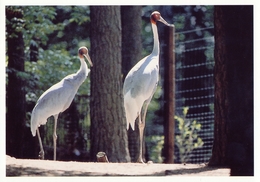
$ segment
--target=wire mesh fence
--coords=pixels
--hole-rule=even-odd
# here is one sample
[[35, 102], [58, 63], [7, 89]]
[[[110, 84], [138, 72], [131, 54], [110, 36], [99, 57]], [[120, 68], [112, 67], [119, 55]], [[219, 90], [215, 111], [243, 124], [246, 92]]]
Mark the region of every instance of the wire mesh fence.
[[[214, 59], [214, 27], [207, 27], [209, 28], [197, 29], [180, 32], [176, 32], [175, 35], [176, 43], [175, 41], [176, 71], [176, 88], [175, 115], [182, 116], [184, 107], [188, 107], [188, 111], [186, 119], [192, 122], [195, 120], [201, 125], [201, 129], [197, 133], [203, 142], [203, 146], [195, 149], [191, 152], [186, 162], [193, 163], [199, 163], [208, 162], [210, 157], [213, 143], [214, 123], [214, 81], [213, 77]], [[175, 144], [175, 157], [174, 161], [177, 163], [181, 162], [180, 154], [180, 150]], [[176, 120], [175, 135], [179, 135], [180, 131]]]

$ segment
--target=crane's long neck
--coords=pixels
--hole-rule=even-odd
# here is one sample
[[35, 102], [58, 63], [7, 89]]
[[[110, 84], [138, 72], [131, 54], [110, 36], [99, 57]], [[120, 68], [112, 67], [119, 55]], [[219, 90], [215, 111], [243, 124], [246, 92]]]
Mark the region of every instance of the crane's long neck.
[[85, 61], [84, 58], [80, 58], [81, 65], [80, 68], [77, 72], [75, 76], [78, 78], [74, 81], [78, 83], [75, 84], [80, 84], [78, 85], [82, 84], [82, 83], [86, 78], [88, 74], [89, 70]]
[[81, 72], [86, 73], [88, 69], [87, 65], [84, 59], [85, 58], [80, 58], [81, 65], [79, 71], [77, 72]]
[[159, 56], [160, 48], [159, 41], [158, 32], [157, 25], [153, 23], [151, 23], [153, 32], [154, 44], [152, 54], [155, 55]]

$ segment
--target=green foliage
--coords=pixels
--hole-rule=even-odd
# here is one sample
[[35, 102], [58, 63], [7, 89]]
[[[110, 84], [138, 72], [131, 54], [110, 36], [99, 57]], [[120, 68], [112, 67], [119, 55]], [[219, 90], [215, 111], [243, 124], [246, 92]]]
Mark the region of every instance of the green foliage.
[[149, 148], [150, 160], [151, 160], [156, 163], [162, 163], [164, 159], [162, 155], [162, 151], [164, 143], [164, 136], [156, 135], [151, 135], [146, 138], [146, 142], [149, 142], [151, 146]]
[[[48, 35], [58, 30], [61, 31], [63, 30], [64, 26], [62, 23], [55, 24], [51, 21], [55, 19], [56, 15], [55, 9], [54, 7], [36, 6], [24, 6], [23, 8], [22, 6], [24, 13], [24, 19], [26, 20], [25, 29], [24, 35], [25, 45], [29, 46], [31, 42], [32, 43], [37, 44], [37, 43], [41, 43], [42, 45], [46, 45], [49, 39]], [[37, 42], [34, 41], [36, 38]]]
[[200, 137], [199, 138], [197, 132], [200, 131], [202, 125], [196, 122], [198, 121], [194, 120], [193, 121], [186, 118], [188, 111], [188, 107], [184, 107], [183, 110], [183, 115], [181, 116], [177, 116], [173, 117], [178, 121], [178, 127], [180, 134], [176, 135], [176, 140], [175, 142], [179, 150], [180, 160], [183, 163], [187, 162], [189, 160], [191, 152], [195, 149], [203, 146], [204, 143]]
[[90, 21], [90, 17], [88, 16], [83, 16], [81, 15], [90, 14], [90, 12], [88, 8], [86, 7], [84, 8], [83, 6], [83, 8], [78, 6], [74, 6], [72, 11], [70, 20], [68, 21], [73, 22], [75, 22], [79, 25], [81, 25], [85, 23], [85, 22], [89, 22]]

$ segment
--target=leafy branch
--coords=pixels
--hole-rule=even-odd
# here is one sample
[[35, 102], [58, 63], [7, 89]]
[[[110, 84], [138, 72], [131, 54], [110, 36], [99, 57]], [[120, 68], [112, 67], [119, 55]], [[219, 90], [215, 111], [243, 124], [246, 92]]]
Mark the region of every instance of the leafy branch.
[[200, 131], [201, 127], [201, 124], [197, 123], [196, 119], [192, 121], [192, 120], [186, 118], [188, 111], [188, 107], [184, 107], [183, 110], [183, 115], [181, 116], [177, 116], [173, 117], [178, 121], [178, 128], [180, 133], [177, 135], [176, 136], [176, 144], [179, 150], [180, 160], [183, 163], [187, 162], [191, 156], [191, 152], [195, 149], [203, 146], [204, 143], [200, 137], [199, 138], [197, 132]]

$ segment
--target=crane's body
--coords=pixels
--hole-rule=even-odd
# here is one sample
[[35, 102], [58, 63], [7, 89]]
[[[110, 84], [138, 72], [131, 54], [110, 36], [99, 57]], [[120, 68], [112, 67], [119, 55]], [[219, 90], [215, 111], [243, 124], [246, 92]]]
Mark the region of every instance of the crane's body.
[[131, 126], [134, 131], [135, 127], [135, 120], [141, 112], [142, 107], [145, 101], [147, 101], [152, 98], [153, 95], [156, 89], [159, 78], [159, 67], [158, 56], [148, 55], [150, 56], [148, 56], [144, 58], [133, 67], [128, 74], [125, 80], [123, 89], [124, 99], [124, 105], [127, 110], [126, 114], [127, 122], [127, 129], [129, 129], [129, 125], [132, 125]]
[[32, 112], [31, 121], [31, 132], [34, 137], [36, 133], [36, 129], [41, 125], [42, 125], [46, 124], [47, 120], [50, 116], [54, 116], [66, 110], [70, 105], [79, 87], [84, 81], [86, 78], [88, 74], [89, 70], [87, 67], [85, 62], [83, 62], [82, 65], [83, 70], [79, 70], [81, 74], [74, 74], [66, 76], [65, 78], [51, 87], [42, 94], [38, 100]]
[[50, 116], [54, 116], [54, 131], [53, 135], [54, 145], [54, 160], [56, 160], [56, 140], [57, 138], [56, 131], [58, 115], [69, 107], [77, 91], [80, 86], [85, 80], [90, 70], [89, 70], [87, 65], [84, 60], [84, 57], [86, 57], [91, 65], [93, 65], [87, 53], [88, 49], [82, 46], [79, 50], [79, 55], [81, 64], [80, 68], [77, 73], [73, 74], [67, 76], [44, 92], [40, 97], [37, 102], [32, 112], [31, 119], [31, 131], [33, 136], [35, 136], [37, 132], [41, 149], [40, 153], [40, 157], [44, 160], [44, 153], [42, 144], [38, 127], [42, 125], [46, 124], [47, 120]]
[[125, 79], [123, 87], [124, 103], [126, 117], [127, 123], [127, 130], [130, 124], [134, 131], [135, 121], [137, 117], [139, 123], [140, 144], [139, 156], [137, 162], [143, 163], [142, 153], [143, 135], [144, 130], [145, 126], [145, 119], [148, 106], [156, 90], [159, 79], [159, 57], [160, 49], [158, 33], [156, 22], [160, 21], [168, 26], [172, 26], [167, 23], [161, 16], [159, 12], [155, 11], [151, 15], [150, 19], [152, 27], [153, 32], [154, 44], [152, 53], [141, 60], [130, 70]]

